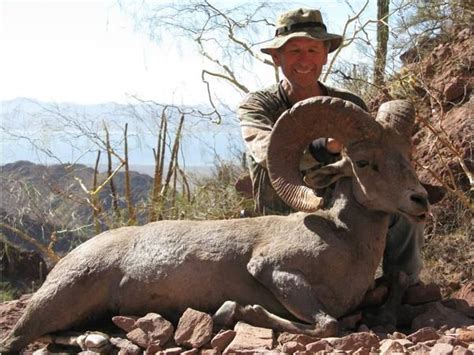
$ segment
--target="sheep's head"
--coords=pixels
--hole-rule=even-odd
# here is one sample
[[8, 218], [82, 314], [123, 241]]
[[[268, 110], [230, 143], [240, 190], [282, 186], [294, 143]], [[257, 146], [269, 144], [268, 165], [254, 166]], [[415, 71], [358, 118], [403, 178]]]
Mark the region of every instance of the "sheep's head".
[[[300, 102], [282, 115], [275, 125], [270, 142], [268, 153], [268, 167], [273, 186], [282, 199], [294, 208], [301, 211], [312, 212], [320, 207], [321, 199], [315, 195], [313, 188], [325, 187], [343, 176], [352, 176], [354, 195], [357, 201], [368, 208], [389, 213], [400, 212], [418, 220], [423, 220], [428, 210], [427, 193], [419, 182], [410, 163], [410, 154], [411, 148], [410, 139], [414, 118], [414, 109], [407, 101], [392, 101], [381, 106], [375, 121], [369, 114], [350, 102], [335, 98], [317, 97]], [[299, 158], [310, 142], [317, 137], [332, 137], [342, 142], [345, 147], [342, 160], [318, 170], [311, 178], [307, 187], [298, 169]]]

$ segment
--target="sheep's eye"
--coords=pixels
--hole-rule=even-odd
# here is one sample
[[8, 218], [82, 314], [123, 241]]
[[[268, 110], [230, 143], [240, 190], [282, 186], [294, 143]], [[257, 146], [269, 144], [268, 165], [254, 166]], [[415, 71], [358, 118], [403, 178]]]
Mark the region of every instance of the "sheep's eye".
[[360, 160], [356, 162], [357, 167], [362, 168], [363, 168], [369, 165], [370, 164], [369, 161], [365, 160]]

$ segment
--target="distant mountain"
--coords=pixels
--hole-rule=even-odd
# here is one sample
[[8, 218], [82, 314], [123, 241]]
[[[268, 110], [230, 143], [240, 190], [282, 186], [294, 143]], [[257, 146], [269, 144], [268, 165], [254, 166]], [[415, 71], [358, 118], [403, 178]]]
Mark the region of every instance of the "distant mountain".
[[[93, 222], [93, 210], [88, 202], [90, 198], [83, 188], [92, 189], [94, 169], [83, 165], [52, 165], [48, 166], [35, 164], [27, 161], [20, 161], [0, 166], [0, 179], [1, 189], [0, 212], [3, 221], [10, 226], [26, 233], [43, 244], [48, 246], [53, 231], [56, 231], [56, 241], [53, 249], [61, 253], [65, 252], [85, 239], [95, 234]], [[148, 198], [153, 181], [151, 176], [132, 171], [130, 175], [131, 181], [132, 201], [135, 206], [144, 205]], [[125, 176], [124, 172], [118, 172], [113, 179], [119, 199], [119, 205], [121, 209], [125, 209]], [[111, 211], [112, 199], [110, 186], [108, 183], [99, 194], [103, 211]], [[21, 245], [26, 249], [33, 250], [32, 245], [26, 242], [15, 232], [11, 229], [2, 228], [2, 232], [17, 245]], [[146, 219], [146, 210], [138, 209], [138, 222], [143, 224]], [[108, 177], [105, 173], [100, 173], [98, 177], [99, 185]], [[106, 229], [105, 224], [100, 227]]]
[[219, 125], [207, 118], [199, 117], [198, 111], [209, 112], [207, 107], [177, 107], [170, 105], [136, 101], [130, 104], [107, 103], [91, 105], [83, 105], [68, 103], [48, 103], [26, 98], [18, 98], [13, 100], [0, 102], [0, 165], [20, 160], [26, 160], [38, 163], [63, 163], [68, 162], [89, 165], [94, 164], [98, 150], [104, 148], [100, 141], [105, 139], [105, 125], [109, 131], [113, 147], [119, 152], [123, 152], [123, 134], [126, 123], [128, 127], [128, 135], [129, 161], [131, 165], [154, 165], [153, 149], [156, 148], [161, 119], [164, 115], [167, 119], [167, 148], [171, 148], [180, 116], [184, 112], [185, 119], [181, 138], [180, 153], [181, 165], [194, 166], [210, 166], [217, 160], [234, 160], [234, 151], [243, 151], [243, 142], [240, 136], [240, 129], [234, 112], [227, 110], [228, 114]]

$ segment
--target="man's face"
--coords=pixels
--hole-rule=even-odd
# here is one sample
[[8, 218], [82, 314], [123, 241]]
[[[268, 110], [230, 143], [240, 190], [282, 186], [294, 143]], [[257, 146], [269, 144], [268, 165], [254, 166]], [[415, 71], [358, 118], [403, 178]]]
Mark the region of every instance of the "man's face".
[[324, 42], [305, 38], [294, 38], [286, 42], [284, 46], [273, 51], [272, 56], [275, 65], [280, 66], [285, 77], [294, 85], [305, 87], [314, 85], [316, 80], [318, 80], [321, 74], [323, 66], [327, 63], [328, 50]]

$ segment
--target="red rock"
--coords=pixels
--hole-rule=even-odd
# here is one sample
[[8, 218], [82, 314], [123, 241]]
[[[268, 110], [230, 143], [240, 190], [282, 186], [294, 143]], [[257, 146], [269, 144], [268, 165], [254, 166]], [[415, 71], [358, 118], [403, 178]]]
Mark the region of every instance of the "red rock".
[[408, 288], [405, 292], [403, 298], [403, 303], [414, 305], [436, 301], [438, 301], [442, 299], [441, 295], [441, 291], [439, 286], [435, 284], [418, 284]]
[[461, 313], [453, 309], [445, 307], [445, 306], [438, 302], [427, 304], [427, 308], [425, 312], [414, 319], [411, 325], [412, 329], [417, 329], [425, 327], [439, 328], [445, 325], [449, 327], [460, 327], [472, 324], [472, 320], [468, 317]]
[[392, 339], [405, 339], [408, 337], [404, 334], [399, 332], [392, 332], [394, 333], [390, 335], [391, 340]]
[[144, 355], [152, 355], [157, 354], [164, 349], [157, 344], [151, 343], [150, 343], [146, 349], [144, 353]]
[[439, 339], [440, 335], [438, 334], [434, 328], [429, 327], [425, 327], [407, 336], [407, 339], [413, 342], [414, 343], [418, 343], [427, 341], [431, 340], [435, 340]]
[[443, 94], [447, 102], [451, 102], [462, 97], [467, 94], [466, 93], [466, 84], [462, 78], [452, 78], [444, 87]]
[[282, 351], [285, 353], [293, 354], [294, 353], [297, 351], [302, 351], [306, 350], [306, 349], [305, 345], [302, 344], [295, 341], [289, 341], [291, 342], [286, 342], [282, 347]]
[[227, 347], [223, 353], [225, 354], [236, 353], [241, 353], [247, 351], [267, 351], [273, 348], [274, 343], [273, 338], [273, 330], [265, 328], [255, 327], [239, 321], [234, 328], [236, 335], [232, 341]]
[[319, 340], [319, 338], [314, 337], [302, 334], [297, 334], [285, 332], [282, 332], [278, 337], [278, 343], [283, 345], [287, 342], [291, 341], [295, 341], [301, 344], [306, 345], [310, 343], [315, 342]]
[[396, 340], [390, 339], [385, 339], [381, 344], [380, 349], [379, 349], [382, 354], [390, 354], [398, 352], [404, 353], [407, 350], [406, 347], [401, 344]]
[[234, 338], [236, 334], [237, 333], [233, 330], [224, 330], [226, 331], [221, 331], [216, 335], [214, 337], [211, 341], [211, 346], [221, 351], [223, 351], [230, 343]]
[[453, 350], [453, 355], [473, 355], [473, 352], [464, 347], [460, 346], [455, 346]]
[[[371, 355], [371, 351], [367, 350], [362, 347], [353, 352], [351, 352], [351, 354], [356, 355]], [[378, 355], [378, 352], [377, 353]]]
[[183, 351], [182, 350], [181, 355], [195, 355], [199, 354], [199, 349], [194, 348], [189, 350]]
[[452, 355], [454, 348], [452, 345], [443, 343], [438, 343], [434, 345], [430, 352], [430, 355]]
[[463, 299], [472, 307], [474, 307], [474, 282], [472, 281], [470, 282], [465, 283], [467, 284], [462, 285], [461, 289], [455, 292], [452, 297], [455, 298], [459, 299]]
[[139, 317], [129, 316], [114, 316], [113, 318], [112, 316], [112, 321], [116, 326], [120, 328], [126, 332], [129, 332], [136, 328], [135, 323], [138, 318]]
[[190, 348], [199, 348], [210, 340], [212, 336], [213, 323], [212, 318], [209, 314], [188, 308], [183, 314], [180, 319], [175, 333], [174, 338], [177, 344]]
[[306, 346], [306, 350], [310, 352], [329, 351], [333, 350], [334, 348], [327, 340], [321, 339], [321, 340], [311, 343], [307, 344]]
[[421, 343], [419, 343], [413, 346], [408, 349], [409, 353], [415, 355], [427, 355], [430, 353], [431, 347]]
[[144, 349], [148, 347], [149, 343], [148, 336], [146, 332], [139, 328], [136, 328], [126, 334], [127, 339], [131, 340], [130, 341]]
[[457, 336], [458, 340], [468, 343], [474, 343], [474, 329], [473, 329], [462, 328], [457, 330]]
[[331, 342], [335, 349], [342, 350], [352, 350], [362, 348], [369, 350], [373, 347], [378, 348], [379, 346], [379, 339], [374, 333], [370, 332], [362, 332], [360, 333], [354, 333], [341, 338], [337, 338], [332, 341]]
[[437, 341], [437, 343], [444, 343], [449, 344], [455, 346], [468, 346], [468, 344], [466, 342], [462, 341], [455, 336], [449, 335], [442, 335]]
[[471, 318], [474, 318], [474, 307], [469, 305], [469, 303], [464, 299], [451, 298], [451, 299], [442, 300], [441, 303], [445, 306], [456, 310], [462, 313]]
[[178, 347], [172, 347], [174, 348], [169, 348], [156, 352], [157, 355], [178, 355], [182, 353], [183, 349], [184, 348]]
[[141, 348], [130, 341], [126, 339], [116, 337], [112, 337], [110, 340], [111, 344], [120, 349], [118, 353], [118, 354], [123, 355], [138, 355], [142, 353], [142, 352]]
[[217, 349], [203, 349], [198, 353], [201, 355], [219, 355], [222, 353]]
[[147, 315], [136, 320], [135, 325], [142, 330], [147, 333], [149, 343], [155, 344], [162, 348], [168, 341], [172, 337], [174, 329], [173, 325], [167, 320], [160, 315], [155, 313], [148, 313]]

